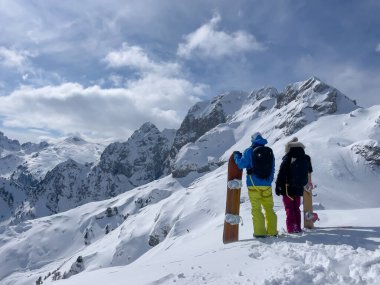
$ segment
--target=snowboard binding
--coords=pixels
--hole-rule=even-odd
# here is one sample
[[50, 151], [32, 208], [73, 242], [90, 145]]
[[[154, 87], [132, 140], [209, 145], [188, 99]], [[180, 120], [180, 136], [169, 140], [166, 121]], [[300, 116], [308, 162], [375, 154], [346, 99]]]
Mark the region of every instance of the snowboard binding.
[[313, 223], [320, 220], [319, 219], [319, 218], [317, 213], [313, 212], [306, 212], [305, 215], [305, 219], [313, 222]]
[[243, 220], [241, 216], [237, 215], [235, 215], [227, 213], [225, 216], [225, 222], [231, 225], [237, 225], [241, 223], [242, 226], [243, 224]]
[[228, 189], [232, 190], [235, 189], [241, 189], [242, 185], [242, 180], [236, 179], [235, 179], [228, 181], [227, 184]]

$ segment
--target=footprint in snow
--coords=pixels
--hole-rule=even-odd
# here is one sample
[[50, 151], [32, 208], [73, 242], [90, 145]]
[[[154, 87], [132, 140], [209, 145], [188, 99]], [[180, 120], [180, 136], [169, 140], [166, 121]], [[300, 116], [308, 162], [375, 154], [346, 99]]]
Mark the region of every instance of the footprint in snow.
[[255, 259], [259, 259], [261, 256], [262, 255], [258, 252], [254, 252], [250, 254], [249, 253], [249, 257]]

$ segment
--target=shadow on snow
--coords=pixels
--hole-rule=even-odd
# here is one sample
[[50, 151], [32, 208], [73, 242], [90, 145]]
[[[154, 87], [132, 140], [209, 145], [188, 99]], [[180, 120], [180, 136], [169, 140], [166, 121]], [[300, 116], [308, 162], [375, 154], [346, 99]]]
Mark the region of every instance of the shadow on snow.
[[349, 227], [345, 228], [331, 227], [320, 227], [300, 234], [288, 235], [286, 234], [277, 238], [268, 237], [270, 238], [249, 239], [239, 240], [239, 242], [258, 241], [265, 243], [272, 243], [280, 241], [287, 241], [295, 243], [301, 243], [310, 242], [313, 244], [338, 245], [349, 245], [356, 249], [360, 247], [372, 251], [380, 247], [380, 227]]

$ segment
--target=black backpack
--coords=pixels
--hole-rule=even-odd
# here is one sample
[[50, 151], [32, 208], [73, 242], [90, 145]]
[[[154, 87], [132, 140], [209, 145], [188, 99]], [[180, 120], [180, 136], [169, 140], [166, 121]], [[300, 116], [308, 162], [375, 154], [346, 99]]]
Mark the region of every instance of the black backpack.
[[273, 166], [274, 157], [272, 149], [268, 147], [264, 146], [258, 146], [253, 149], [252, 154], [252, 162], [253, 168], [247, 173], [249, 174], [253, 174], [257, 176], [258, 178], [265, 179], [269, 178], [272, 172]]
[[305, 155], [295, 158], [291, 158], [289, 168], [288, 179], [288, 183], [293, 187], [301, 188], [305, 186], [308, 182], [308, 174], [309, 164], [306, 155]]

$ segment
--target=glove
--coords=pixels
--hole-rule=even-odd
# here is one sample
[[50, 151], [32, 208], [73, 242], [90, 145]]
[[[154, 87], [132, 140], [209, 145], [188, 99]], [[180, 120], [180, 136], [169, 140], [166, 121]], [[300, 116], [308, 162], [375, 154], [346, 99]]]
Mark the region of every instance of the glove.
[[239, 151], [234, 151], [233, 153], [235, 158], [236, 157], [240, 157], [238, 158], [242, 157], [242, 153]]
[[305, 186], [305, 190], [308, 192], [312, 192], [311, 191], [314, 187], [315, 186], [311, 183], [309, 183]]
[[276, 195], [279, 196], [282, 194], [282, 188], [280, 186], [276, 186], [275, 191]]

